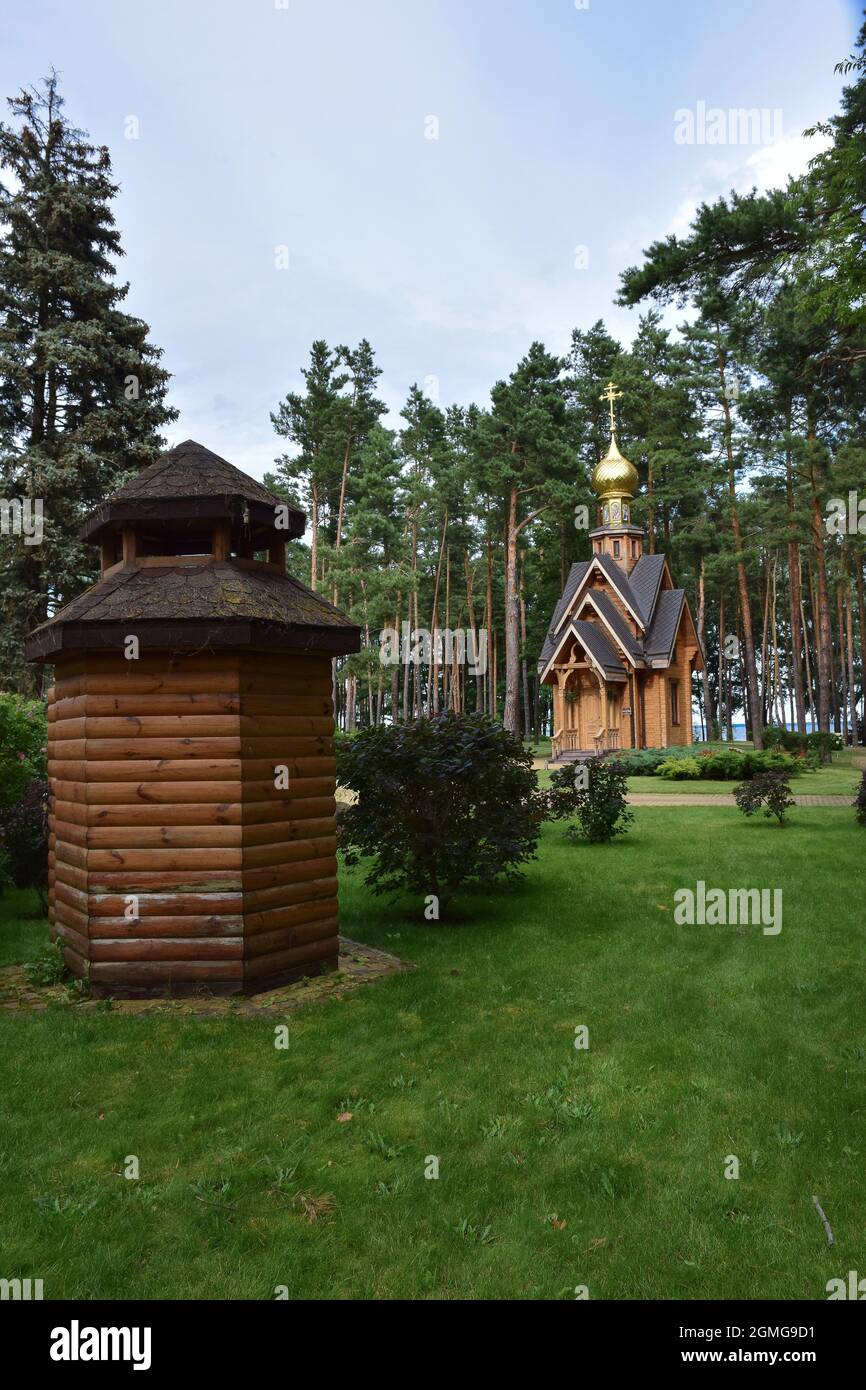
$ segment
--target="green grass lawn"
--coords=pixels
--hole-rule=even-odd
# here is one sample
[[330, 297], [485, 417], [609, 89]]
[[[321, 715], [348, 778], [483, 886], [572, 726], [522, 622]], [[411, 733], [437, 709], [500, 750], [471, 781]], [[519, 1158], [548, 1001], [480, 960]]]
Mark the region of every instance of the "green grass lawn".
[[[630, 835], [609, 847], [571, 846], [557, 825], [544, 827], [542, 853], [517, 891], [466, 898], [464, 920], [445, 928], [372, 898], [356, 873], [342, 875], [343, 931], [419, 964], [417, 970], [288, 1015], [290, 1046], [274, 1049], [274, 1020], [82, 1013], [72, 1005], [0, 1018], [0, 1156], [4, 1275], [43, 1278], [46, 1298], [271, 1298], [280, 1284], [295, 1298], [571, 1298], [583, 1283], [593, 1298], [824, 1298], [826, 1280], [863, 1266], [866, 1223], [866, 1003], [862, 869], [865, 838], [849, 810], [797, 809], [787, 830], [719, 808], [638, 810]], [[672, 893], [700, 878], [717, 887], [784, 887], [784, 930], [773, 938], [756, 927], [676, 926]], [[34, 954], [45, 928], [21, 917], [29, 901], [13, 894], [0, 935], [7, 960]], [[811, 1202], [816, 1193], [837, 1235], [832, 1251]], [[140, 1158], [140, 1181], [121, 1176], [129, 1154]], [[574, 1029], [589, 1026], [590, 1050], [574, 1050]], [[438, 1181], [423, 1177], [428, 1154], [441, 1160]], [[740, 1180], [722, 1176], [731, 1154], [740, 1158]]]

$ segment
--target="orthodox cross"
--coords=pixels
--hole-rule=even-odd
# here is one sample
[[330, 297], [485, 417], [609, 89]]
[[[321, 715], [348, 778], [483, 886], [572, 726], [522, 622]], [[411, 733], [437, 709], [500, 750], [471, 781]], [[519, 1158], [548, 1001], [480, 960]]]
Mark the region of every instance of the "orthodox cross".
[[622, 391], [616, 389], [613, 382], [610, 381], [599, 399], [608, 402], [610, 418], [610, 428], [613, 433], [615, 430], [614, 401], [623, 395]]

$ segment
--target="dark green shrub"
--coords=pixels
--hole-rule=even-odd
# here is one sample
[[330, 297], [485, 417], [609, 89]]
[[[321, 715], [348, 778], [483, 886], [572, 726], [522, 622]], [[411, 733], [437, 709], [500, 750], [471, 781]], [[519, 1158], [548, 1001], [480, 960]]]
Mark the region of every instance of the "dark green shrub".
[[39, 701], [26, 699], [17, 695], [0, 693], [0, 805], [7, 805], [18, 800], [24, 793], [31, 778], [47, 778], [47, 718], [44, 705]]
[[775, 816], [780, 826], [786, 825], [785, 812], [796, 803], [790, 793], [790, 787], [787, 774], [781, 771], [769, 771], [756, 774], [751, 780], [744, 782], [737, 787], [734, 794], [738, 806], [746, 816], [755, 814], [763, 807], [765, 815], [770, 818]]
[[577, 813], [579, 793], [588, 785], [589, 770], [588, 761], [579, 763], [568, 763], [552, 770], [549, 790], [544, 794], [546, 818], [553, 820], [568, 819]]
[[48, 782], [37, 778], [32, 778], [22, 797], [12, 805], [0, 807], [0, 841], [8, 880], [17, 888], [34, 888], [38, 894], [42, 910], [47, 912], [48, 872]]
[[743, 777], [743, 754], [733, 748], [706, 751], [699, 757], [700, 774], [702, 779], [717, 780], [734, 780]]
[[[548, 800], [549, 812], [552, 818], [563, 818], [574, 815], [576, 820], [566, 828], [567, 838], [582, 839], [592, 843], [605, 843], [624, 833], [634, 818], [628, 807], [626, 776], [620, 763], [606, 758], [590, 758], [584, 765], [586, 773], [569, 794], [553, 805]], [[574, 769], [561, 769], [570, 772], [574, 778]]]
[[618, 764], [626, 776], [649, 776], [656, 775], [659, 767], [662, 763], [676, 757], [693, 756], [693, 748], [685, 746], [681, 748], [629, 750], [621, 750], [606, 756]]
[[702, 774], [700, 762], [697, 757], [673, 757], [662, 762], [657, 769], [658, 775], [667, 780], [698, 780]]
[[866, 768], [864, 768], [858, 793], [854, 804], [856, 811], [856, 819], [860, 825], [866, 827]]
[[438, 915], [442, 916], [459, 888], [473, 883], [488, 886], [521, 878], [517, 866], [534, 856], [545, 810], [545, 800], [537, 791], [530, 753], [498, 723], [485, 715], [448, 713], [415, 721], [365, 729], [352, 738], [339, 741], [336, 751], [338, 783], [358, 793], [358, 800], [342, 813], [340, 843], [350, 865], [369, 859], [365, 881], [375, 894], [411, 892], [438, 899]]
[[817, 753], [823, 763], [830, 763], [832, 752], [843, 747], [841, 736], [834, 733], [815, 731], [805, 734], [775, 726], [768, 726], [764, 731], [764, 742], [767, 749], [777, 748], [792, 753], [806, 753], [813, 751]]

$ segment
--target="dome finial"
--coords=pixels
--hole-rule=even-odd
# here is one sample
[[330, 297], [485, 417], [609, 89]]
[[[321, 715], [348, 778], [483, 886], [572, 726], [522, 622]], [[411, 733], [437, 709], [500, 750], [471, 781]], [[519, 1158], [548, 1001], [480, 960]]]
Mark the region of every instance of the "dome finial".
[[598, 399], [608, 402], [609, 410], [611, 434], [615, 435], [616, 427], [614, 409], [614, 401], [622, 396], [623, 392], [617, 389], [612, 381], [609, 381], [604, 391]]
[[609, 519], [616, 512], [615, 519], [618, 523], [622, 515], [622, 506], [633, 498], [638, 484], [638, 474], [633, 464], [622, 456], [617, 445], [614, 402], [624, 394], [610, 381], [599, 399], [608, 403], [610, 419], [611, 438], [607, 454], [595, 468], [592, 475], [592, 485], [601, 503], [611, 503], [608, 509]]

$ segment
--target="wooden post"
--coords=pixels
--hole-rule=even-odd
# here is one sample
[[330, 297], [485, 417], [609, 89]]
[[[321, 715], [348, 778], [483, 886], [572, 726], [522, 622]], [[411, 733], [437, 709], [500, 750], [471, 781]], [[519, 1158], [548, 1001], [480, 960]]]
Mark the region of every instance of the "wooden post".
[[124, 565], [133, 565], [137, 554], [137, 540], [134, 526], [130, 525], [124, 525], [122, 529], [122, 560]]
[[226, 561], [230, 558], [231, 544], [231, 529], [230, 522], [226, 520], [220, 520], [214, 525], [212, 536], [212, 554], [215, 561]]

